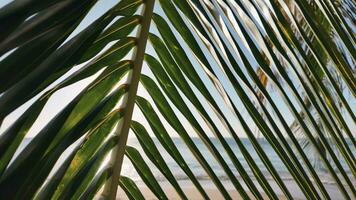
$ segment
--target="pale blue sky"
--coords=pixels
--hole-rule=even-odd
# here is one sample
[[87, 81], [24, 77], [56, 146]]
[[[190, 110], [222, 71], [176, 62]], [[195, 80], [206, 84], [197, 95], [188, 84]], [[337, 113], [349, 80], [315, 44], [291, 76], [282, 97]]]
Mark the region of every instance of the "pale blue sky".
[[[38, 119], [26, 137], [31, 137], [35, 135], [49, 120], [55, 116], [56, 112], [53, 112], [53, 109], [57, 111], [61, 109], [74, 98], [76, 94], [88, 84], [95, 77], [92, 77], [77, 83], [55, 93], [46, 106]], [[79, 26], [72, 35], [74, 35], [80, 31], [110, 8], [118, 0], [99, 0], [98, 2]], [[0, 133], [4, 131], [25, 109], [29, 105], [34, 101], [32, 100], [6, 118], [3, 125], [0, 129]], [[271, 95], [281, 109], [282, 113], [288, 122], [291, 124], [292, 118], [287, 108], [284, 103], [277, 94], [277, 92], [272, 92]], [[221, 82], [226, 88], [229, 93], [237, 103], [244, 116], [247, 116], [247, 113], [243, 107], [239, 99], [233, 90], [232, 85], [227, 81]], [[223, 110], [227, 115], [231, 123], [236, 126], [236, 131], [241, 134], [241, 128], [237, 125], [238, 122], [224, 105]], [[195, 67], [201, 77], [207, 84], [209, 88], [214, 88], [200, 67]], [[137, 108], [134, 114], [134, 119], [142, 122], [146, 125], [144, 118]], [[138, 94], [150, 99], [146, 91], [140, 86]], [[217, 98], [218, 104], [222, 104], [222, 100], [218, 96], [216, 90], [211, 89], [213, 96]], [[356, 99], [351, 97], [350, 104], [353, 110], [356, 110]], [[149, 75], [152, 77], [151, 73], [146, 65], [144, 67], [142, 72]], [[247, 122], [251, 125], [251, 129], [254, 130], [254, 124], [250, 118], [251, 117], [246, 117]], [[198, 66], [198, 64], [193, 56], [189, 53], [187, 53], [195, 66]], [[176, 112], [184, 124], [188, 123], [179, 112]], [[12, 0], [4, 0], [0, 2], [0, 7], [5, 5]], [[147, 53], [154, 54], [152, 47], [148, 44]], [[161, 14], [164, 14], [158, 6], [156, 6], [155, 11]], [[253, 59], [245, 48], [247, 57], [254, 63]], [[212, 114], [211, 110], [208, 107], [206, 102], [202, 100], [204, 107], [211, 111], [209, 113]], [[348, 122], [352, 123], [352, 130], [356, 130], [355, 124], [348, 119]], [[225, 79], [220, 71], [218, 69], [217, 73], [223, 80]], [[199, 122], [203, 122], [196, 112], [193, 113], [199, 120]], [[168, 126], [166, 126], [170, 133], [174, 133], [173, 129]], [[188, 126], [188, 132], [192, 133], [194, 132], [189, 125]], [[157, 33], [154, 26], [152, 26], [152, 32]], [[182, 43], [183, 47], [188, 51], [188, 47]], [[198, 97], [202, 98], [200, 94], [197, 92]], [[214, 63], [214, 61], [210, 58], [210, 62]], [[215, 122], [217, 118], [213, 116]], [[74, 69], [70, 72], [76, 71]]]

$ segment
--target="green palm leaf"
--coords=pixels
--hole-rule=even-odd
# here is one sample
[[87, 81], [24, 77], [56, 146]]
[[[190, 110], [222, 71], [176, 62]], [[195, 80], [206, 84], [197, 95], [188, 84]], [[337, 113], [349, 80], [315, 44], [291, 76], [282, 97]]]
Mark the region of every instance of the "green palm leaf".
[[[289, 199], [300, 198], [311, 199], [356, 198], [355, 181], [356, 175], [355, 142], [355, 63], [354, 2], [347, 0], [337, 2], [326, 0], [301, 1], [259, 0], [232, 1], [228, 0], [123, 0], [107, 4], [108, 10], [92, 18], [101, 2], [96, 0], [84, 1], [65, 0], [29, 1], [11, 1], [0, 9], [0, 52], [0, 199], [116, 199], [119, 186], [128, 199], [146, 199], [144, 185], [159, 199], [169, 199], [177, 197], [169, 192], [161, 176], [181, 199], [201, 198], [208, 199], [220, 195], [225, 199], [235, 199], [235, 192], [243, 199]], [[182, 171], [187, 180], [199, 193], [198, 197], [187, 190], [177, 171]], [[61, 107], [52, 103], [68, 96], [73, 96]], [[332, 191], [325, 183], [325, 176], [330, 177]], [[43, 120], [49, 109], [53, 117]], [[205, 188], [205, 181], [211, 182], [212, 189]], [[131, 137], [138, 139], [136, 144], [130, 144]], [[207, 177], [202, 181], [197, 169]], [[316, 170], [315, 159], [321, 167]], [[125, 168], [131, 164], [128, 175]], [[190, 160], [196, 161], [195, 168]], [[286, 173], [290, 180], [285, 179]]]

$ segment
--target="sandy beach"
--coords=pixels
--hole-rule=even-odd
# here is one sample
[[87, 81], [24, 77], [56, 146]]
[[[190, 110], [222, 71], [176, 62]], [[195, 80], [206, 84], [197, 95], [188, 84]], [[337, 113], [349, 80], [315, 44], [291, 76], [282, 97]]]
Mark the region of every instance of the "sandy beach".
[[[184, 191], [185, 191], [189, 199], [197, 200], [201, 200], [203, 199], [199, 192], [192, 185], [189, 181], [179, 181], [179, 183]], [[224, 198], [216, 188], [211, 181], [206, 180], [200, 181], [209, 196], [214, 200], [223, 200]], [[290, 180], [284, 180], [286, 185], [295, 199], [300, 200], [305, 199], [304, 195], [300, 190], [294, 181]], [[172, 186], [167, 181], [163, 181], [159, 183], [165, 192], [168, 197], [173, 200], [180, 199], [178, 195]], [[339, 200], [343, 199], [336, 185], [334, 184], [325, 184], [325, 186], [330, 195], [332, 200]], [[151, 200], [157, 199], [157, 198], [144, 183], [138, 181], [137, 185], [143, 194], [146, 199]], [[236, 190], [234, 190], [233, 185], [228, 181], [223, 181], [224, 185], [230, 194], [232, 198], [237, 200], [242, 199]], [[278, 188], [278, 186], [272, 181], [270, 181], [271, 186], [275, 189], [276, 194], [279, 195], [281, 200], [286, 199]], [[126, 200], [128, 199], [125, 194], [123, 190], [119, 187], [117, 198], [119, 200]], [[255, 199], [250, 192], [251, 199]], [[268, 199], [267, 197], [264, 199]]]

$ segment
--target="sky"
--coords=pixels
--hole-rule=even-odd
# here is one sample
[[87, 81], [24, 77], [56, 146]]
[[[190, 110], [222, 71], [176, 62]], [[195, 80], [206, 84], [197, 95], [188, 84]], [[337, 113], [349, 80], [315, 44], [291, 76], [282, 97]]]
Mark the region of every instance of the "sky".
[[[34, 136], [43, 128], [45, 124], [58, 113], [53, 111], [58, 111], [62, 109], [74, 98], [76, 94], [87, 86], [96, 76], [91, 77], [69, 86], [55, 93], [50, 99], [46, 105], [38, 118], [26, 137], [30, 138]], [[88, 14], [83, 21], [68, 39], [69, 39], [78, 33], [82, 30], [92, 22], [99, 17], [115, 4], [118, 0], [99, 0], [97, 4], [94, 7]], [[28, 106], [32, 104], [36, 98], [29, 101], [24, 105], [19, 108], [9, 115], [4, 121], [0, 129], [0, 135], [8, 127], [25, 111]], [[140, 110], [136, 108], [134, 114], [133, 119], [139, 121], [149, 127], [147, 122], [145, 120], [143, 115]], [[146, 98], [151, 100], [147, 92], [146, 92], [141, 85], [139, 88], [138, 94]], [[165, 123], [164, 123], [169, 133], [174, 136], [178, 136], [172, 128]], [[149, 71], [148, 66], [144, 65], [143, 68], [143, 73], [152, 76], [151, 72]], [[65, 77], [77, 70], [81, 66], [77, 66], [62, 77], [61, 80]], [[150, 54], [154, 53], [152, 46], [148, 44], [147, 50]], [[10, 0], [0, 1], [0, 7], [6, 5]], [[156, 5], [156, 12], [161, 13], [163, 12]], [[177, 111], [177, 115], [183, 120], [184, 120], [182, 116]], [[194, 132], [191, 128], [188, 132], [192, 133]], [[151, 32], [157, 33], [156, 29]], [[58, 81], [51, 85], [54, 85], [60, 81]], [[37, 95], [37, 99], [38, 97], [41, 95]]]
[[[86, 79], [85, 79], [58, 91], [51, 97], [33, 126], [31, 128], [25, 138], [32, 138], [62, 109], [83, 89], [93, 80], [95, 79], [98, 74]], [[246, 137], [245, 133], [243, 132], [239, 122], [227, 107], [214, 87], [197, 62], [195, 57], [190, 52], [188, 47], [179, 36], [179, 34], [172, 28], [181, 44], [186, 51], [189, 58], [192, 62], [199, 75], [204, 82], [214, 98], [225, 114], [237, 134], [241, 137]], [[74, 36], [114, 5], [119, 0], [99, 0], [99, 1], [69, 38]], [[240, 99], [234, 91], [232, 84], [228, 81], [223, 81], [221, 83], [236, 104], [240, 112], [253, 132], [255, 132], [256, 128], [254, 123], [243, 106]], [[35, 97], [9, 115], [4, 121], [0, 128], [0, 135], [37, 99]], [[293, 118], [286, 105], [281, 99], [275, 89], [269, 90], [272, 98], [277, 105], [288, 124], [293, 123]], [[224, 136], [231, 137], [225, 129], [196, 88], [192, 87], [195, 93]], [[175, 113], [181, 121], [190, 136], [197, 137], [196, 132], [182, 114], [169, 102], [174, 109]], [[198, 113], [193, 108], [193, 106], [183, 94], [182, 97], [192, 110], [193, 114], [206, 132], [208, 136], [214, 136]], [[137, 107], [134, 111], [133, 119], [143, 124], [151, 135], [153, 135], [145, 118]], [[162, 115], [157, 112], [167, 131], [173, 137], [179, 136], [170, 125], [164, 119]], [[140, 85], [138, 89], [138, 94], [150, 101], [156, 111], [158, 111], [146, 90]], [[154, 78], [147, 65], [145, 63], [141, 72]], [[215, 72], [221, 80], [227, 80], [224, 75], [216, 66]], [[256, 65], [256, 63], [246, 47], [244, 51], [249, 60]], [[356, 102], [355, 98], [348, 99], [353, 110], [356, 111]], [[75, 67], [63, 76], [62, 79], [79, 69], [82, 65]], [[148, 44], [146, 52], [150, 54], [155, 55], [152, 45]], [[354, 135], [356, 134], [356, 126], [349, 118], [346, 120], [352, 124], [351, 129]], [[159, 6], [155, 6], [155, 12], [163, 16], [163, 12]], [[0, 0], [0, 8], [7, 4], [10, 0]], [[151, 32], [158, 34], [154, 25], [151, 25]], [[217, 65], [211, 57], [209, 60], [213, 67]], [[207, 49], [202, 46], [202, 43], [199, 43], [205, 53], [208, 53]], [[123, 165], [131, 169], [126, 171], [133, 171], [131, 165]], [[129, 137], [134, 137], [134, 134], [130, 133]], [[124, 163], [129, 163], [126, 157]], [[61, 81], [57, 80], [52, 86]], [[126, 82], [124, 78], [121, 82]], [[41, 95], [40, 93], [37, 98]], [[123, 170], [125, 175], [125, 170]]]
[[[32, 137], [51, 119], [56, 115], [56, 111], [60, 110], [71, 101], [80, 90], [81, 90], [95, 78], [95, 76], [78, 82], [78, 83], [71, 85], [55, 93], [51, 98], [47, 104], [34, 125], [31, 129], [26, 137]], [[91, 10], [83, 21], [69, 38], [78, 33], [94, 20], [100, 16], [112, 6], [118, 0], [99, 0], [95, 7]], [[31, 100], [9, 115], [4, 121], [0, 129], [0, 135], [15, 120], [35, 100]], [[271, 95], [281, 109], [281, 111], [288, 123], [291, 123], [293, 119], [287, 107], [277, 94], [277, 92], [271, 92]], [[198, 73], [211, 91], [218, 104], [222, 105], [223, 102], [211, 83], [200, 67], [195, 67]], [[221, 83], [226, 87], [228, 92], [233, 98], [244, 116], [248, 115], [241, 102], [233, 90], [233, 86], [227, 81]], [[244, 137], [239, 123], [226, 106], [222, 106], [221, 105], [223, 111], [240, 136]], [[135, 109], [134, 115], [134, 119], [143, 123], [146, 128], [149, 127], [142, 114], [139, 109]], [[195, 135], [194, 130], [180, 113], [176, 112], [179, 118], [186, 127], [188, 132], [193, 135]], [[202, 101], [203, 105], [209, 112], [215, 122], [217, 122], [218, 127], [222, 127], [222, 125], [218, 123], [217, 117], [213, 115], [206, 102], [207, 101]], [[141, 86], [139, 89], [138, 94], [153, 102], [146, 91]], [[205, 128], [207, 127], [197, 112], [193, 111], [193, 113], [197, 118], [201, 125]], [[143, 73], [153, 77], [147, 65], [143, 65]], [[177, 136], [174, 130], [166, 123], [164, 124], [168, 131], [173, 136]], [[246, 117], [246, 120], [253, 131], [255, 126], [250, 117]], [[188, 55], [194, 66], [198, 66], [196, 60], [189, 52]], [[154, 55], [155, 53], [151, 45], [148, 43], [147, 52]], [[355, 98], [351, 98], [350, 104], [355, 111], [356, 103]], [[155, 6], [155, 12], [162, 15], [163, 13], [159, 6]], [[0, 2], [0, 7], [2, 7], [12, 0], [4, 0]], [[65, 75], [62, 78], [67, 76], [81, 67], [77, 66]], [[248, 58], [254, 61], [250, 55], [247, 49], [244, 49]], [[217, 70], [218, 75], [223, 81], [224, 77], [223, 74]], [[157, 34], [154, 24], [151, 28], [152, 32]], [[194, 89], [195, 92], [200, 99], [203, 97]], [[228, 136], [228, 133], [222, 128], [224, 136]], [[188, 51], [188, 47], [182, 42], [182, 46]], [[185, 97], [183, 97], [190, 106], [192, 106]], [[214, 63], [213, 59], [209, 59], [209, 62]], [[352, 130], [356, 130], [355, 124], [353, 128]], [[174, 111], [178, 111], [176, 107]], [[213, 136], [209, 132], [208, 135]], [[162, 120], [164, 118], [160, 116]]]

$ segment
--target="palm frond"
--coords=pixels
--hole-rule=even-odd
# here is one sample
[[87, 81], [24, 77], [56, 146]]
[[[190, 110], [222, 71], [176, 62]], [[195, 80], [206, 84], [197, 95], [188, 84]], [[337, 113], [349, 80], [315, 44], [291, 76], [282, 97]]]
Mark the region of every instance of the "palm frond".
[[[232, 190], [244, 199], [295, 199], [295, 192], [286, 182], [270, 154], [274, 153], [305, 199], [332, 199], [336, 196], [326, 187], [323, 175], [314, 164], [322, 165], [343, 197], [348, 200], [356, 197], [355, 126], [355, 70], [354, 3], [349, 1], [310, 0], [306, 1], [256, 0], [233, 1], [225, 0], [120, 0], [89, 24], [86, 20], [101, 2], [96, 0], [82, 1], [66, 0], [30, 1], [13, 1], [0, 8], [0, 62], [0, 199], [91, 199], [95, 197], [115, 200], [119, 186], [129, 199], [146, 199], [139, 185], [144, 184], [159, 199], [170, 199], [172, 194], [166, 191], [156, 173], [160, 173], [181, 199], [191, 199], [170, 163], [174, 162], [204, 199], [212, 198], [188, 160], [192, 156], [199, 167], [225, 199], [233, 199]], [[84, 84], [62, 108], [51, 108], [54, 115], [40, 129], [37, 125], [53, 100], [61, 101], [60, 93]], [[122, 167], [129, 163], [142, 182], [138, 185], [136, 178], [123, 173]], [[258, 131], [271, 150], [267, 150], [253, 129]], [[130, 136], [138, 139], [136, 147], [128, 142]], [[174, 135], [178, 136], [185, 146], [176, 143]], [[216, 169], [221, 169], [227, 180], [222, 179]], [[182, 153], [184, 147], [190, 155]], [[33, 137], [26, 145], [29, 136]]]

